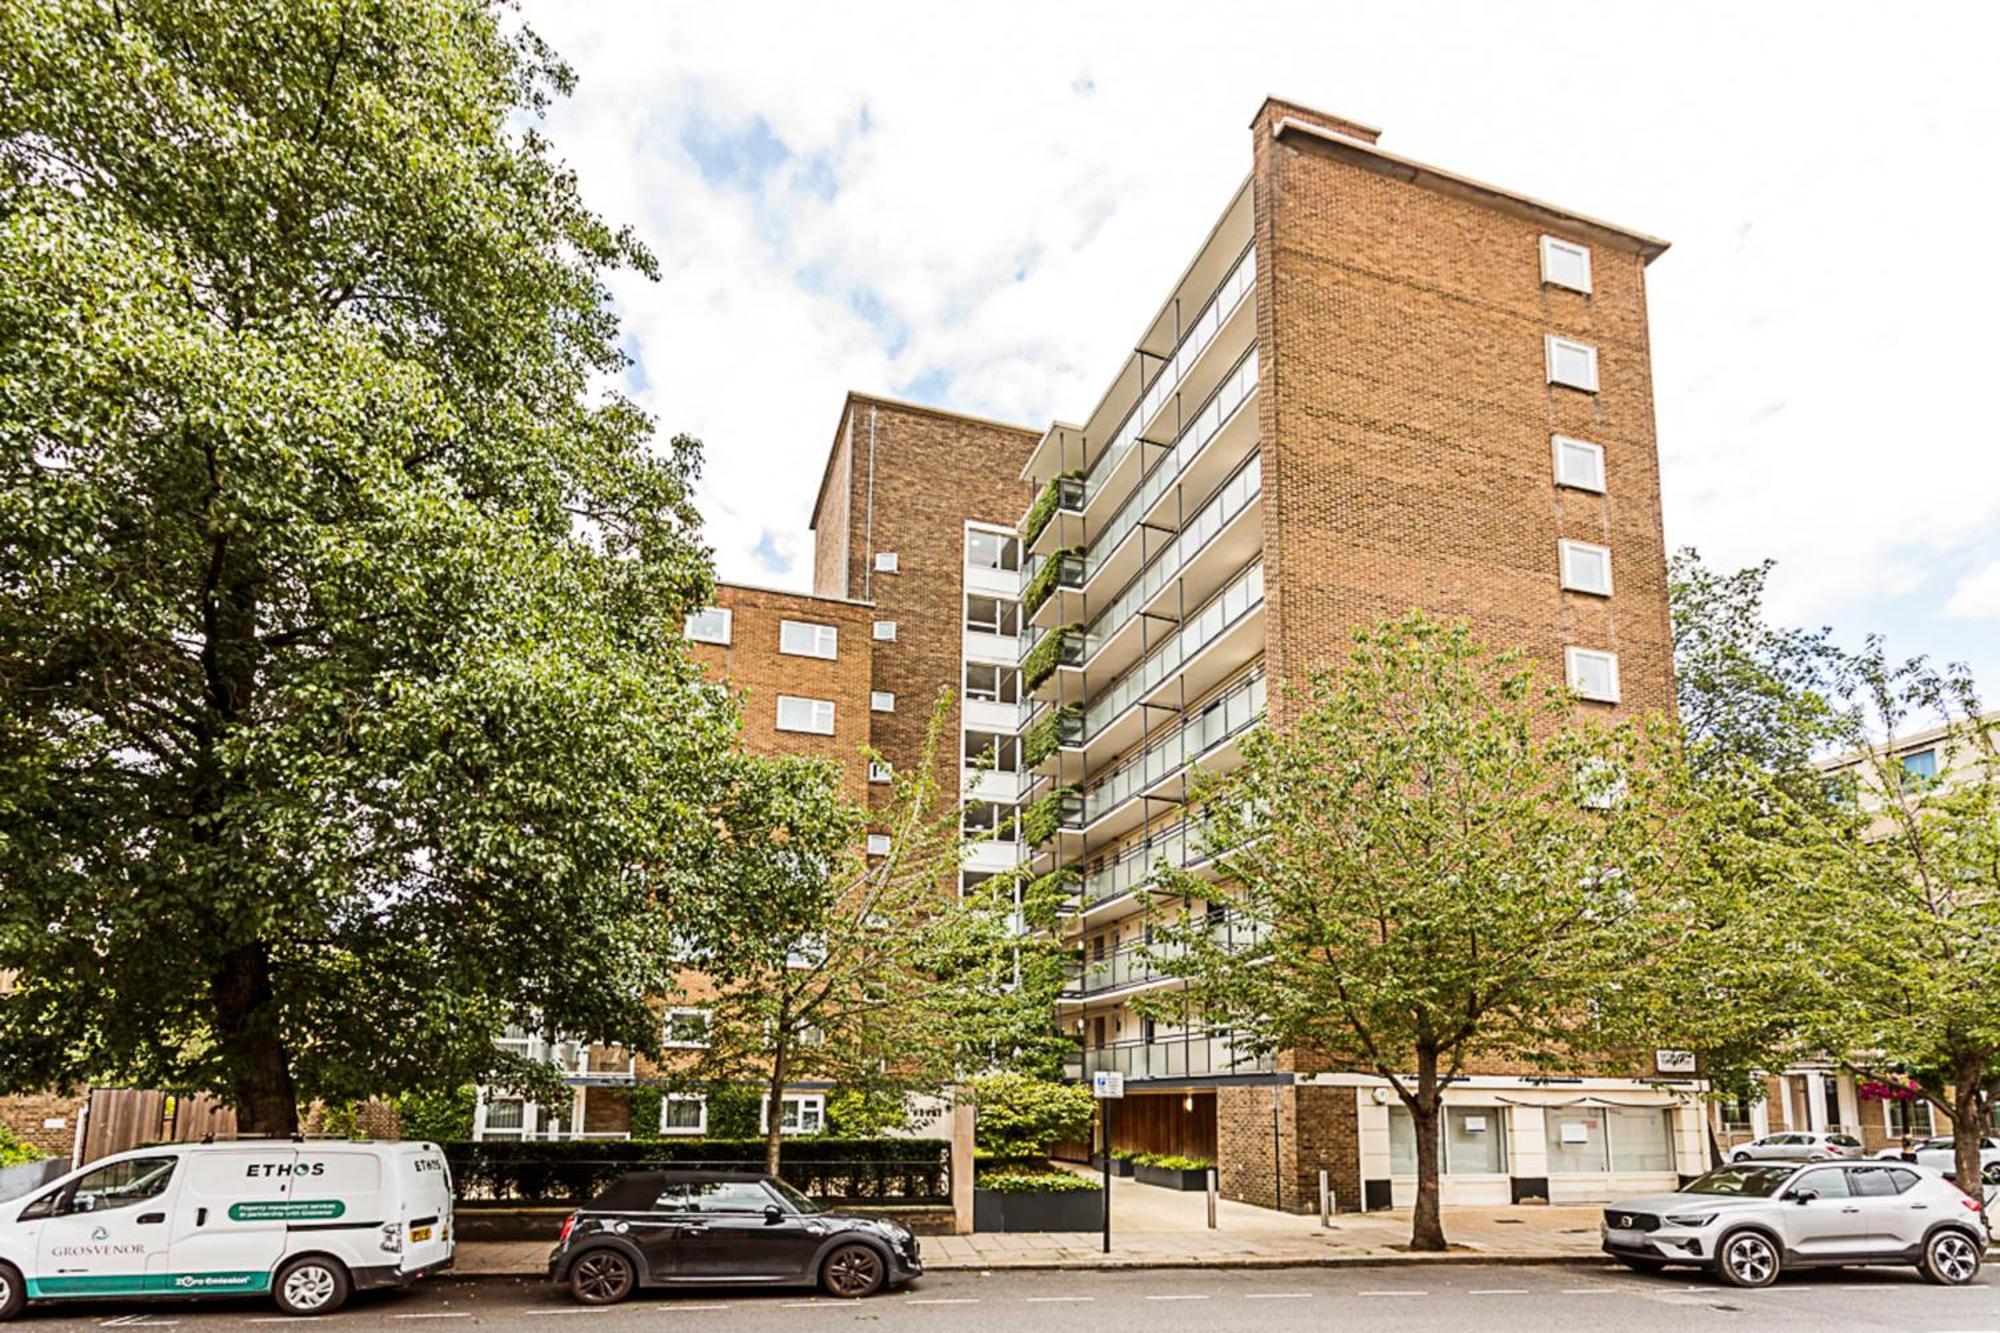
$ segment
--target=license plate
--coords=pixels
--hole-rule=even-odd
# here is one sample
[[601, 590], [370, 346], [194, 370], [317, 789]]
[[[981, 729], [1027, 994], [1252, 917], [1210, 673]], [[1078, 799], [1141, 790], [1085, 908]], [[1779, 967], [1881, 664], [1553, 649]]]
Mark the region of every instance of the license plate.
[[431, 1239], [433, 1232], [432, 1228], [428, 1226], [413, 1228], [410, 1233], [410, 1243], [421, 1243]]
[[1636, 1229], [1607, 1228], [1605, 1232], [1606, 1243], [1630, 1247], [1640, 1247], [1644, 1245], [1644, 1233]]

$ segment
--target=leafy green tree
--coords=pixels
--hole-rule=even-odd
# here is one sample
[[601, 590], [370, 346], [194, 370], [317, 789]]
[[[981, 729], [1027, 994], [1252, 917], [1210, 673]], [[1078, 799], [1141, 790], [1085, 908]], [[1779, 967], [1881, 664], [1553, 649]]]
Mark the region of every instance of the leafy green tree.
[[22, 1165], [45, 1159], [49, 1155], [38, 1147], [22, 1140], [6, 1125], [0, 1123], [0, 1168]]
[[666, 983], [672, 885], [708, 835], [699, 811], [733, 714], [684, 656], [678, 629], [710, 584], [688, 497], [696, 446], [649, 447], [646, 418], [602, 383], [623, 364], [602, 276], [610, 268], [654, 269], [643, 249], [587, 211], [534, 122], [571, 73], [497, 6], [466, 0], [18, 0], [0, 7], [0, 970], [19, 974], [0, 1004], [0, 1084], [13, 1088], [98, 1079], [221, 1091], [249, 1131], [293, 1131], [300, 1101], [545, 1077], [497, 1057], [489, 1036], [524, 1010], [565, 1031], [633, 1042], [653, 1027], [643, 1000]]
[[[1682, 878], [1695, 812], [1666, 727], [1657, 720], [1617, 725], [1586, 715], [1565, 691], [1540, 685], [1522, 659], [1481, 649], [1465, 627], [1414, 615], [1359, 632], [1347, 663], [1318, 670], [1288, 696], [1280, 723], [1246, 740], [1242, 767], [1200, 791], [1221, 873], [1253, 945], [1233, 950], [1220, 942], [1204, 914], [1187, 914], [1155, 937], [1154, 956], [1189, 985], [1161, 1001], [1184, 1017], [1239, 1030], [1254, 1049], [1294, 1051], [1305, 1068], [1317, 1063], [1372, 1071], [1387, 1080], [1415, 1126], [1418, 1186], [1411, 1245], [1426, 1251], [1445, 1247], [1438, 1197], [1439, 1108], [1446, 1083], [1482, 1055], [1570, 1066], [1599, 1039], [1589, 1019], [1594, 1005], [1644, 976], [1642, 965], [1670, 935], [1689, 889]], [[1163, 897], [1184, 901], [1217, 897], [1212, 881], [1168, 871]]]
[[[705, 1044], [677, 1074], [685, 1083], [758, 1082], [765, 1089], [767, 1170], [777, 1171], [781, 1155], [780, 1099], [786, 1086], [801, 1079], [830, 1080], [859, 1095], [933, 1091], [1024, 1047], [1055, 1042], [1049, 1018], [1052, 987], [1039, 993], [1020, 983], [1025, 969], [1053, 980], [1061, 971], [1047, 937], [1021, 935], [1008, 878], [955, 892], [963, 849], [957, 803], [941, 796], [936, 776], [940, 740], [951, 717], [948, 692], [933, 710], [919, 766], [896, 777], [891, 798], [871, 815], [843, 796], [839, 766], [828, 759], [744, 756], [715, 806], [717, 838], [700, 910], [689, 913], [686, 962], [713, 986]], [[870, 823], [887, 826], [887, 852], [869, 854], [863, 832]]]
[[1097, 1107], [1090, 1088], [1077, 1084], [1067, 1084], [1014, 1071], [1003, 1071], [974, 1079], [971, 1086], [976, 1109], [975, 1144], [981, 1154], [1001, 1160], [1044, 1158], [1060, 1143], [1088, 1141]]

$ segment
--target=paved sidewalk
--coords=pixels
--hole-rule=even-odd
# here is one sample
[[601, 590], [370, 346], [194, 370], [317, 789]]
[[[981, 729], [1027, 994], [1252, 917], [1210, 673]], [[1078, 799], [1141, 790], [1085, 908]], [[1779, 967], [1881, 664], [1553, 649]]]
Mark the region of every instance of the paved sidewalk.
[[[1316, 1219], [1219, 1200], [1216, 1230], [1207, 1229], [1205, 1195], [1176, 1192], [1121, 1178], [1112, 1182], [1113, 1248], [1105, 1255], [1099, 1233], [995, 1233], [923, 1237], [924, 1262], [931, 1271], [1046, 1268], [1271, 1267], [1303, 1265], [1433, 1263], [1455, 1261], [1561, 1261], [1598, 1256], [1601, 1208], [1585, 1206], [1455, 1207], [1445, 1209], [1444, 1224], [1452, 1249], [1442, 1255], [1409, 1252], [1409, 1210], [1337, 1215], [1326, 1229]], [[471, 1275], [543, 1273], [553, 1240], [531, 1242], [468, 1242], [458, 1246], [456, 1272]]]

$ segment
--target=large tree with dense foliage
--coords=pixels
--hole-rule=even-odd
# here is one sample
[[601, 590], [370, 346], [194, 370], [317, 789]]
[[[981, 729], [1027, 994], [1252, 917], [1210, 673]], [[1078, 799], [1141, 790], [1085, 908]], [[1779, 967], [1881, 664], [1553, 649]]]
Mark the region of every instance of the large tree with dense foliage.
[[677, 640], [682, 617], [710, 585], [688, 498], [695, 446], [649, 447], [650, 422], [598, 383], [622, 364], [602, 274], [653, 265], [640, 246], [590, 213], [533, 122], [570, 73], [497, 6], [462, 0], [18, 0], [0, 7], [0, 971], [18, 974], [0, 1003], [0, 1080], [11, 1088], [89, 1078], [224, 1092], [249, 1130], [291, 1131], [298, 1103], [526, 1076], [499, 1063], [490, 1035], [523, 1011], [552, 1028], [637, 1043], [654, 1025], [643, 1000], [666, 981], [671, 888], [706, 834], [707, 771], [732, 738], [729, 700], [701, 683]]
[[[1415, 615], [1358, 632], [1348, 661], [1316, 670], [1287, 699], [1288, 718], [1246, 741], [1241, 769], [1202, 792], [1219, 871], [1255, 945], [1233, 950], [1222, 945], [1202, 913], [1156, 936], [1157, 955], [1189, 984], [1174, 1001], [1211, 1026], [1233, 1026], [1259, 1046], [1375, 1073], [1387, 1080], [1414, 1123], [1418, 1181], [1412, 1247], [1444, 1248], [1438, 1193], [1439, 1112], [1446, 1083], [1483, 1055], [1569, 1066], [1594, 1042], [1593, 1003], [1644, 978], [1643, 964], [1671, 938], [1689, 892], [1682, 870], [1700, 830], [1667, 728], [1654, 721], [1616, 725], [1586, 715], [1564, 690], [1543, 686], [1518, 656], [1486, 652], [1464, 627]], [[1217, 894], [1208, 879], [1170, 871], [1167, 890], [1188, 900]]]

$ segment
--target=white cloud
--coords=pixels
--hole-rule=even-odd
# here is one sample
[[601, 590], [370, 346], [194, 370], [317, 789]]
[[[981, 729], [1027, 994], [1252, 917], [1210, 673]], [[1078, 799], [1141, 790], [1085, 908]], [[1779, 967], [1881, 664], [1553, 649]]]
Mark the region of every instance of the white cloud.
[[[1803, 622], [1941, 596], [1931, 571], [1985, 563], [2000, 529], [2000, 455], [1982, 399], [1993, 350], [1983, 313], [2000, 301], [2000, 253], [1984, 241], [1997, 190], [1985, 171], [2000, 92], [1987, 67], [2000, 32], [2000, 6], [1883, 18], [1871, 5], [1685, 4], [1668, 11], [1583, 4], [1275, 5], [1018, 3], [998, 12], [928, 4], [666, 5], [653, 0], [528, 0], [527, 16], [576, 66], [582, 85], [549, 126], [596, 208], [637, 226], [664, 263], [663, 283], [618, 282], [615, 292], [662, 428], [702, 435], [710, 453], [700, 497], [725, 576], [773, 578], [757, 544], [791, 558], [790, 585], [808, 578], [807, 515], [844, 391], [931, 392], [947, 406], [1040, 425], [1085, 411], [1249, 167], [1248, 119], [1268, 92], [1379, 124], [1393, 149], [1673, 239], [1649, 279], [1668, 535], [1730, 565], [1777, 557], [1776, 610]], [[787, 158], [757, 184], [705, 179], [687, 141], [782, 142]]]
[[1983, 618], [2000, 618], [2000, 561], [1996, 561], [1960, 578], [1944, 608], [1944, 614], [1949, 617], [1974, 619]]

